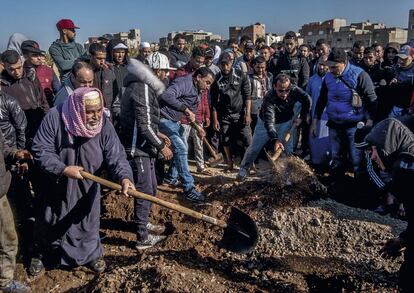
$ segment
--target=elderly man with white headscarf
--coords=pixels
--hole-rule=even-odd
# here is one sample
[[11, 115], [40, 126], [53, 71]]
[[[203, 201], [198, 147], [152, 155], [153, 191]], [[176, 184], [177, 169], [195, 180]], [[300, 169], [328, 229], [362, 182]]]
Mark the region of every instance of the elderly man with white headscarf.
[[33, 274], [39, 273], [43, 267], [41, 259], [41, 251], [47, 249], [48, 256], [53, 256], [53, 263], [61, 266], [72, 267], [86, 265], [96, 272], [102, 272], [106, 266], [102, 257], [103, 251], [99, 234], [100, 218], [100, 202], [101, 194], [99, 185], [89, 180], [84, 180], [80, 173], [83, 169], [98, 176], [103, 168], [107, 169], [111, 177], [122, 184], [124, 195], [129, 188], [134, 188], [132, 171], [126, 157], [125, 151], [117, 136], [113, 126], [104, 114], [104, 104], [102, 94], [98, 89], [81, 87], [75, 90], [63, 104], [54, 108], [45, 116], [34, 140], [32, 149], [35, 160], [44, 173], [43, 186], [47, 186], [46, 192], [42, 192], [40, 215], [38, 221], [39, 227], [40, 253], [39, 258], [32, 260], [31, 270]]

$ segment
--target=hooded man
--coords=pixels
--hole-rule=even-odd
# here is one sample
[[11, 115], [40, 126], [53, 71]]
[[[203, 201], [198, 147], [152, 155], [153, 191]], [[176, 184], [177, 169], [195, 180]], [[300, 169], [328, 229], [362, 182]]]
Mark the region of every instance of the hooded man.
[[80, 29], [69, 19], [61, 19], [56, 25], [60, 35], [59, 39], [52, 43], [49, 49], [49, 52], [60, 73], [60, 79], [64, 84], [64, 79], [68, 76], [75, 62], [78, 58], [86, 54], [85, 50], [81, 44], [75, 42], [76, 33], [76, 29]]
[[108, 44], [106, 48], [107, 52], [107, 62], [111, 63], [113, 72], [115, 76], [116, 84], [117, 88], [115, 91], [116, 95], [114, 98], [112, 105], [112, 121], [114, 125], [116, 130], [118, 131], [119, 120], [120, 110], [124, 84], [124, 80], [128, 73], [127, 67], [129, 62], [128, 52], [128, 48], [122, 41], [117, 39], [112, 39]]
[[28, 38], [24, 35], [20, 33], [13, 33], [10, 37], [8, 42], [7, 49], [8, 50], [13, 50], [17, 52], [20, 56], [22, 58], [22, 62], [24, 62], [23, 52], [22, 51], [21, 46], [24, 41], [28, 40]]
[[[77, 88], [62, 105], [52, 108], [43, 121], [33, 143], [33, 152], [36, 162], [43, 172], [43, 184], [48, 187], [41, 195], [41, 207], [37, 223], [39, 229], [37, 234], [41, 257], [42, 253], [47, 252], [47, 256], [52, 257], [55, 264], [70, 267], [87, 265], [95, 272], [101, 272], [107, 267], [102, 257], [103, 253], [99, 232], [100, 220], [100, 185], [89, 180], [84, 180], [80, 172], [84, 168], [89, 172], [98, 176], [103, 168], [107, 168], [111, 177], [122, 185], [122, 190], [125, 195], [129, 187], [134, 189], [132, 172], [125, 155], [125, 151], [116, 134], [113, 125], [103, 113], [104, 109], [104, 100], [101, 92], [95, 88]], [[42, 267], [41, 259], [36, 259], [32, 264], [36, 264], [37, 268]]]
[[[414, 225], [414, 201], [412, 195], [412, 185], [414, 178], [414, 135], [412, 131], [414, 127], [414, 120], [412, 116], [407, 116], [399, 120], [392, 118], [385, 119], [374, 126], [371, 130], [367, 127], [360, 128], [355, 133], [355, 147], [363, 149], [373, 164], [377, 165], [380, 170], [392, 174], [392, 179], [386, 188], [391, 194], [395, 195], [397, 199], [403, 203], [407, 218], [408, 225], [406, 230], [399, 235], [399, 237], [389, 240], [380, 251], [381, 255], [387, 258], [397, 258], [405, 249], [404, 256], [404, 261], [400, 268], [399, 283], [399, 288], [400, 292], [412, 292], [412, 273], [414, 269]], [[369, 173], [374, 181], [378, 179], [372, 177], [372, 173]]]

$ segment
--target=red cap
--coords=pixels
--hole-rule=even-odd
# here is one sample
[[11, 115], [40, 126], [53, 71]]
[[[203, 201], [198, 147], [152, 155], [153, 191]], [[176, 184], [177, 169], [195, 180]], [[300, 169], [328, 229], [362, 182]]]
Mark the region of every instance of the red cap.
[[75, 26], [74, 22], [72, 20], [68, 19], [61, 19], [56, 25], [56, 26], [58, 30], [67, 29], [79, 29], [79, 27]]

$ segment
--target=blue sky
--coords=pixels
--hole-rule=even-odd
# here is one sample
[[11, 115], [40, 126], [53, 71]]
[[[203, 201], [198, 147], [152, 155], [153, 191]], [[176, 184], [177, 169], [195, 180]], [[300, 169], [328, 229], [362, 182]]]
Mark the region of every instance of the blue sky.
[[158, 41], [159, 37], [164, 36], [171, 31], [189, 29], [201, 29], [222, 35], [224, 38], [228, 38], [228, 27], [235, 25], [247, 25], [258, 22], [266, 23], [266, 32], [284, 33], [289, 30], [297, 31], [302, 24], [314, 21], [321, 21], [335, 17], [346, 18], [348, 23], [369, 20], [373, 22], [382, 22], [389, 26], [408, 27], [408, 9], [414, 9], [414, 2], [410, 0], [400, 0], [396, 1], [384, 0], [340, 0], [311, 0], [305, 1], [254, 0], [246, 1], [224, 0], [191, 1], [187, 0], [150, 1], [100, 0], [73, 0], [69, 1], [49, 0], [33, 1], [29, 0], [8, 1], [7, 9], [3, 6], [0, 18], [0, 51], [4, 50], [7, 44], [9, 36], [15, 32], [23, 33], [31, 39], [37, 40], [44, 50], [59, 36], [54, 24], [61, 18], [71, 18], [80, 29], [77, 36], [78, 42], [84, 42], [88, 36], [98, 36], [108, 32], [113, 33], [121, 31], [127, 31], [131, 28], [141, 28], [142, 41]]

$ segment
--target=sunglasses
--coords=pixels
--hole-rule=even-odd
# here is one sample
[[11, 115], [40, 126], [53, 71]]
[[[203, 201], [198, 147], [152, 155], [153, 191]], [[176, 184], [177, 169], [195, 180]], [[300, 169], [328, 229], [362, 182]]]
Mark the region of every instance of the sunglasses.
[[285, 90], [275, 89], [279, 92], [284, 93], [290, 92], [291, 89], [283, 89]]

